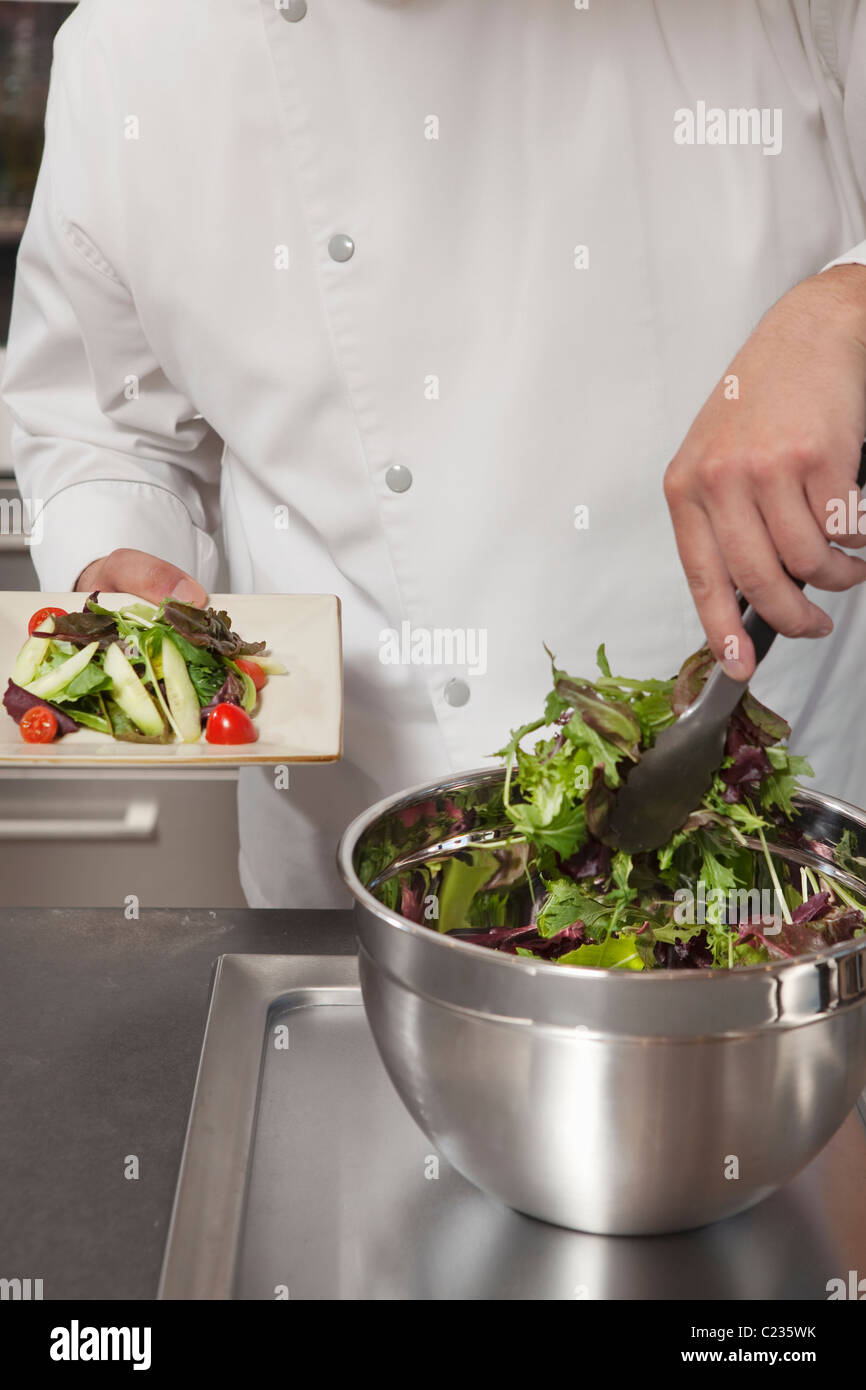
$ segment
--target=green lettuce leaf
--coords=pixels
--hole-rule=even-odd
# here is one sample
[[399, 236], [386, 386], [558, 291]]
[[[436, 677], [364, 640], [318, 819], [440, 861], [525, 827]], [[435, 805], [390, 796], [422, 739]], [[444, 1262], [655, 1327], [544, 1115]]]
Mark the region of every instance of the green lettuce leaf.
[[583, 922], [588, 934], [595, 936], [604, 935], [612, 915], [612, 908], [583, 892], [570, 878], [557, 878], [550, 883], [548, 895], [538, 916], [536, 924], [539, 935], [543, 937], [553, 937], [565, 928], [579, 921]]
[[629, 935], [623, 935], [618, 937], [610, 936], [604, 941], [597, 944], [587, 943], [559, 957], [556, 963], [561, 965], [590, 967], [599, 969], [610, 968], [623, 968], [639, 972], [645, 968], [644, 962], [633, 937]]

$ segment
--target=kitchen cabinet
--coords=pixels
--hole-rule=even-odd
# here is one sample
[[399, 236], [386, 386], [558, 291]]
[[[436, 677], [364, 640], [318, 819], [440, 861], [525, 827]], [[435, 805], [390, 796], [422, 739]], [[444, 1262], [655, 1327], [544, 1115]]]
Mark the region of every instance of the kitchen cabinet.
[[212, 769], [202, 773], [158, 770], [0, 770], [0, 906], [115, 907], [133, 919], [140, 909], [155, 907], [229, 907], [245, 905], [237, 868], [236, 771]]

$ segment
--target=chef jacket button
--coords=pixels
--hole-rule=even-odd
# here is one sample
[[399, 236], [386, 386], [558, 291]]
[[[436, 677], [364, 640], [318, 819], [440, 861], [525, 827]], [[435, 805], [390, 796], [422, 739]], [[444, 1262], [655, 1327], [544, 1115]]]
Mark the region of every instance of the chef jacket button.
[[345, 234], [335, 234], [328, 243], [328, 252], [332, 260], [339, 262], [346, 262], [354, 255], [355, 245], [351, 237]]
[[468, 684], [464, 679], [452, 678], [446, 684], [443, 691], [443, 695], [446, 702], [453, 707], [459, 707], [465, 705], [470, 699], [470, 689]]
[[288, 0], [288, 2], [280, 5], [279, 8], [282, 17], [289, 22], [296, 22], [304, 18], [307, 13], [308, 6], [305, 0]]
[[393, 492], [400, 493], [406, 492], [412, 485], [413, 479], [411, 471], [402, 464], [394, 464], [387, 471], [385, 477], [386, 484]]

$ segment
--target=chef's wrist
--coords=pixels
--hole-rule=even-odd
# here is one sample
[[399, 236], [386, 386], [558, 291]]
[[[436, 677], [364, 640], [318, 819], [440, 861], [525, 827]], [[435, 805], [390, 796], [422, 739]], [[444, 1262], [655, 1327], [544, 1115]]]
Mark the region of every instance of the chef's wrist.
[[866, 350], [866, 266], [857, 262], [831, 266], [805, 283], [814, 286], [823, 303], [828, 305], [840, 323], [850, 322], [851, 331]]
[[84, 591], [91, 592], [96, 586], [93, 581], [97, 579], [99, 568], [107, 557], [100, 557], [89, 564], [81, 571], [76, 580], [74, 586], [74, 591]]

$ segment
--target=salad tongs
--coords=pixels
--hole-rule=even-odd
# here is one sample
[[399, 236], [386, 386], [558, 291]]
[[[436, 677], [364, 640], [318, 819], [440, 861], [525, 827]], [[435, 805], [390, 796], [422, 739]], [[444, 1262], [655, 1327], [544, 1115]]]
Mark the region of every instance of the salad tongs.
[[[665, 844], [699, 805], [722, 761], [729, 719], [749, 685], [730, 678], [718, 661], [713, 667], [699, 696], [671, 726], [661, 732], [652, 748], [645, 752], [617, 793], [605, 840], [630, 854], [653, 849]], [[750, 605], [743, 612], [742, 624], [753, 642], [757, 663], [763, 659], [778, 634]], [[858, 489], [866, 485], [866, 447], [864, 443], [857, 483]], [[793, 580], [802, 589], [805, 581]]]

